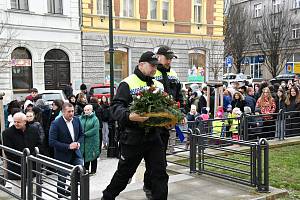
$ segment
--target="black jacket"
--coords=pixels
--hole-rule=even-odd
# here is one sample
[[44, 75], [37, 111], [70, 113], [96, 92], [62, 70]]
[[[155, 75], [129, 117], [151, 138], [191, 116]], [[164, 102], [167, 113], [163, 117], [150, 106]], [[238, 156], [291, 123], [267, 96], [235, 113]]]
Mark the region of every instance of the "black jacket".
[[181, 89], [181, 84], [178, 77], [176, 77], [168, 78], [167, 73], [170, 72], [171, 68], [168, 69], [164, 67], [161, 65], [159, 65], [156, 69], [162, 73], [162, 77], [158, 78], [159, 77], [155, 77], [155, 79], [161, 82], [164, 86], [165, 92], [166, 92], [171, 95], [172, 95], [175, 101], [180, 103], [180, 107], [184, 108], [184, 102], [183, 95]]
[[[139, 123], [130, 121], [129, 118], [130, 111], [129, 108], [130, 104], [133, 100], [133, 99], [130, 93], [129, 86], [126, 82], [121, 82], [119, 86], [115, 96], [110, 107], [111, 116], [114, 120], [118, 121], [120, 134], [120, 142], [124, 144], [135, 145], [139, 145], [145, 142], [158, 142], [162, 144], [159, 131], [164, 129], [160, 128], [148, 128], [142, 127]], [[142, 81], [147, 82], [147, 85], [150, 86], [154, 83], [151, 77], [145, 76], [142, 73], [137, 67], [134, 72]]]
[[[19, 151], [23, 152], [24, 148], [29, 148], [31, 154], [34, 154], [34, 148], [37, 147], [41, 148], [41, 139], [39, 135], [38, 130], [35, 126], [28, 126], [27, 124], [26, 130], [23, 132], [22, 130], [16, 129], [14, 125], [13, 126], [3, 131], [3, 144], [6, 146], [16, 150]], [[13, 171], [15, 173], [20, 175], [21, 172], [21, 168], [12, 163], [8, 162], [7, 161], [7, 166], [9, 170]], [[15, 162], [20, 164], [21, 162], [21, 157], [20, 157], [8, 152], [5, 152], [8, 159]], [[8, 179], [13, 180], [19, 180], [20, 178], [12, 174], [13, 173], [8, 173]]]

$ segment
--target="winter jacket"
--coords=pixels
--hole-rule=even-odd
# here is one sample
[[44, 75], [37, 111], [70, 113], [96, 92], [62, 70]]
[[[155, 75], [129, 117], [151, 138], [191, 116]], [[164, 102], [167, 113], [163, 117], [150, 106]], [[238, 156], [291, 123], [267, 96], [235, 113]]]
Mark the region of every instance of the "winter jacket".
[[84, 160], [84, 162], [87, 162], [92, 161], [98, 158], [100, 154], [99, 143], [100, 143], [99, 138], [99, 121], [94, 112], [92, 114], [88, 115], [86, 115], [82, 114], [79, 119], [81, 123], [83, 130], [84, 134], [84, 138], [83, 142], [81, 142], [80, 146], [80, 150], [83, 156]]
[[[24, 132], [22, 130], [16, 129], [14, 125], [13, 126], [3, 131], [3, 145], [18, 151], [23, 152], [24, 148], [29, 148], [31, 154], [34, 154], [34, 148], [37, 147], [41, 148], [41, 140], [36, 127], [26, 125], [26, 128]], [[21, 173], [21, 168], [10, 162], [7, 162], [7, 168], [13, 172], [20, 175]], [[6, 152], [7, 159], [15, 162], [19, 164], [21, 163], [21, 157], [15, 155], [8, 152]], [[20, 178], [16, 176], [11, 173], [8, 173], [8, 179], [13, 180], [19, 180]]]
[[[126, 78], [120, 83], [116, 94], [110, 107], [111, 115], [112, 119], [118, 121], [119, 126], [120, 140], [121, 143], [131, 145], [140, 145], [144, 142], [149, 142], [158, 143], [161, 145], [163, 144], [160, 136], [161, 132], [165, 130], [164, 128], [155, 128], [157, 127], [150, 128], [146, 128], [141, 126], [141, 124], [129, 120], [130, 113], [129, 108], [130, 105], [133, 100], [132, 95], [136, 95], [139, 92], [145, 87], [150, 86], [154, 84], [159, 87], [163, 87], [162, 84], [157, 81], [153, 80], [153, 77], [145, 76], [136, 66], [135, 73]], [[130, 84], [131, 82], [136, 85], [133, 88]]]

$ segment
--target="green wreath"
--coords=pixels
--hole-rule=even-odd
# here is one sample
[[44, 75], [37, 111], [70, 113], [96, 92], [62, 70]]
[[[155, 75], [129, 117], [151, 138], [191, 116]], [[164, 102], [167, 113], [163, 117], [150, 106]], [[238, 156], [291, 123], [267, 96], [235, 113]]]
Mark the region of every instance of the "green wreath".
[[133, 101], [130, 107], [130, 111], [137, 113], [143, 116], [149, 117], [149, 119], [142, 123], [143, 126], [166, 127], [174, 126], [174, 125], [182, 120], [183, 116], [177, 105], [177, 102], [174, 101], [173, 98], [166, 93], [153, 86], [144, 90], [139, 93], [133, 97]]

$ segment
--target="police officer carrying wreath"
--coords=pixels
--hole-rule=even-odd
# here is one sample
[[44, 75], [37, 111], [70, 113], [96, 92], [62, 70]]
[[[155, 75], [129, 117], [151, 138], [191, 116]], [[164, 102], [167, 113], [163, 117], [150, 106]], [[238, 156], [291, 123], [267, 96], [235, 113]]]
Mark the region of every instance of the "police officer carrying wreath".
[[141, 55], [138, 66], [135, 69], [133, 74], [123, 80], [120, 84], [110, 108], [112, 117], [119, 122], [121, 132], [120, 139], [120, 144], [121, 154], [117, 169], [110, 183], [103, 192], [102, 200], [113, 200], [120, 192], [124, 190], [128, 183], [130, 178], [134, 175], [138, 166], [143, 158], [151, 167], [151, 172], [150, 177], [152, 188], [152, 200], [166, 200], [168, 195], [168, 176], [166, 172], [165, 148], [161, 139], [160, 134], [161, 128], [157, 127], [145, 128], [139, 125], [148, 119], [148, 117], [143, 117], [136, 113], [129, 112], [129, 106], [133, 99], [132, 96], [137, 94], [144, 89], [150, 86], [154, 85], [159, 88], [163, 89], [163, 85], [160, 82], [153, 79], [155, 73], [157, 68], [158, 60], [153, 52], [148, 51]]
[[[171, 68], [172, 59], [177, 57], [171, 49], [171, 48], [165, 45], [161, 45], [157, 51], [157, 57], [160, 64], [158, 65], [157, 70], [154, 76], [155, 79], [162, 83], [164, 87], [164, 91], [166, 92], [173, 97], [174, 100], [180, 104], [180, 107], [183, 107], [183, 97], [181, 89], [181, 84], [178, 77], [176, 72]], [[147, 198], [151, 198], [152, 191], [152, 187], [150, 179], [151, 169], [151, 168], [146, 161], [146, 170], [144, 176], [144, 185], [143, 190], [145, 191]], [[169, 131], [168, 129], [164, 129], [161, 133], [161, 137], [165, 147], [165, 150], [167, 150], [168, 143], [169, 137]]]

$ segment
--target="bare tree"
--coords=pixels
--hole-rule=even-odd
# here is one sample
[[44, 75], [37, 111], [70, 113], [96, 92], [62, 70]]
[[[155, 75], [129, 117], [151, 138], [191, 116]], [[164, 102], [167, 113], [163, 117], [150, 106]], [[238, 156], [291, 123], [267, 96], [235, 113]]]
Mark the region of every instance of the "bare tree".
[[224, 39], [225, 47], [224, 52], [225, 56], [231, 55], [233, 57], [234, 61], [233, 65], [237, 73], [239, 73], [243, 70], [241, 68], [241, 64], [245, 57], [245, 53], [250, 47], [251, 41], [253, 37], [252, 30], [251, 32], [252, 27], [252, 23], [250, 15], [247, 9], [241, 5], [237, 4], [232, 4], [229, 8], [228, 14], [225, 20], [224, 35], [225, 33], [225, 41]]
[[256, 38], [258, 44], [261, 51], [265, 57], [265, 65], [268, 71], [271, 73], [272, 77], [276, 77], [284, 68], [286, 63], [292, 55], [295, 50], [296, 46], [296, 40], [292, 40], [292, 26], [294, 22], [294, 18], [289, 9], [287, 3], [282, 2], [281, 6], [268, 8], [265, 8], [264, 14], [259, 22], [258, 29], [258, 34], [259, 34]]
[[210, 62], [209, 63], [209, 75], [210, 79], [213, 79], [213, 81], [218, 81], [222, 80], [223, 71], [224, 59], [224, 47], [223, 43], [219, 43], [221, 42], [216, 40], [211, 39], [210, 43], [211, 45], [209, 53], [209, 58]]
[[[10, 56], [8, 52], [9, 47], [12, 45], [13, 41], [13, 40], [17, 35], [15, 30], [7, 26], [8, 17], [4, 17], [6, 18], [1, 21], [0, 22], [0, 72], [8, 69], [11, 65], [9, 61], [10, 60]], [[1, 16], [1, 12], [0, 14]]]

